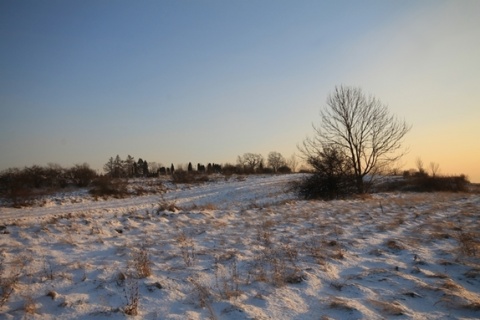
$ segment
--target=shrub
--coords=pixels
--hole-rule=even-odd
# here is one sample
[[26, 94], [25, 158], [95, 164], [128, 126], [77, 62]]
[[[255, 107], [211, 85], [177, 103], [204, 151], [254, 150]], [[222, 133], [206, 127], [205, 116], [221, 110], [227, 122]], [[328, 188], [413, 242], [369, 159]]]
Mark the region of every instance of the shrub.
[[438, 191], [442, 191], [463, 192], [468, 190], [468, 186], [469, 182], [465, 175], [458, 176], [426, 176], [418, 178], [413, 178], [414, 186], [417, 190], [415, 191], [425, 191], [429, 192]]
[[289, 167], [285, 165], [280, 167], [279, 167], [277, 171], [278, 173], [282, 173], [284, 174], [293, 172], [291, 171], [293, 170]]
[[358, 192], [357, 187], [357, 181], [349, 166], [347, 157], [338, 149], [334, 147], [325, 147], [322, 151], [315, 155], [308, 158], [308, 163], [316, 170], [313, 174], [308, 176], [295, 186], [296, 191], [302, 198], [309, 199], [323, 199], [327, 200], [341, 198]]
[[87, 163], [81, 164], [83, 165], [78, 164], [68, 170], [67, 169], [67, 174], [70, 179], [79, 187], [85, 187], [89, 186], [96, 176], [96, 172], [92, 169], [91, 169]]
[[101, 197], [112, 196], [118, 198], [123, 197], [127, 195], [127, 181], [120, 179], [116, 179], [106, 176], [101, 176], [96, 179], [93, 183], [93, 187], [90, 191], [91, 194], [95, 196], [103, 196]]
[[208, 176], [204, 174], [198, 174], [193, 172], [189, 172], [182, 170], [176, 170], [172, 175], [172, 182], [177, 183], [196, 183], [207, 182], [208, 180]]
[[28, 180], [28, 176], [25, 172], [25, 170], [20, 170], [15, 168], [4, 170], [0, 175], [0, 195], [10, 204], [14, 207], [28, 206], [32, 204], [34, 200], [35, 196], [33, 189]]
[[464, 192], [468, 191], [469, 181], [465, 175], [453, 176], [430, 176], [427, 174], [424, 173], [420, 174], [413, 174], [404, 175], [403, 179], [397, 179], [393, 181], [389, 181], [378, 186], [377, 189], [381, 191], [393, 191], [398, 190], [402, 191], [425, 192], [435, 192], [439, 191], [450, 192]]

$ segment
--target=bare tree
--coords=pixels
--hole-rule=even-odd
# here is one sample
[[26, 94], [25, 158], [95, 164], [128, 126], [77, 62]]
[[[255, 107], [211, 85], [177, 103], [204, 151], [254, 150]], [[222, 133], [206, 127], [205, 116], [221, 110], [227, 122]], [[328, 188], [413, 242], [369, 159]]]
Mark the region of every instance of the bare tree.
[[387, 107], [374, 97], [365, 95], [360, 88], [344, 86], [338, 86], [327, 99], [327, 107], [320, 111], [321, 121], [319, 126], [313, 125], [315, 133], [314, 138], [307, 138], [299, 148], [307, 161], [311, 157], [318, 157], [324, 148], [336, 148], [346, 156], [353, 173], [358, 193], [365, 193], [364, 179], [368, 176], [372, 179], [388, 165], [396, 161], [405, 153], [401, 151], [401, 142], [406, 133], [410, 130], [410, 126], [404, 121], [400, 121], [395, 117], [389, 114]]
[[237, 161], [244, 169], [249, 171], [253, 173], [255, 170], [263, 165], [263, 157], [261, 154], [247, 153], [246, 153], [242, 156], [238, 156]]
[[426, 169], [425, 171], [423, 160], [419, 157], [417, 157], [416, 161], [415, 161], [418, 172], [418, 174], [423, 175], [427, 174], [426, 173]]
[[439, 164], [434, 162], [430, 162], [430, 165], [429, 165], [432, 176], [432, 177], [436, 177], [436, 176], [439, 172]]
[[290, 168], [293, 171], [291, 172], [296, 172], [298, 164], [298, 160], [296, 155], [294, 152], [289, 159], [288, 158], [287, 164]]
[[277, 172], [279, 168], [286, 165], [286, 160], [279, 152], [273, 151], [268, 154], [268, 156], [267, 161], [269, 166], [272, 168], [275, 173]]

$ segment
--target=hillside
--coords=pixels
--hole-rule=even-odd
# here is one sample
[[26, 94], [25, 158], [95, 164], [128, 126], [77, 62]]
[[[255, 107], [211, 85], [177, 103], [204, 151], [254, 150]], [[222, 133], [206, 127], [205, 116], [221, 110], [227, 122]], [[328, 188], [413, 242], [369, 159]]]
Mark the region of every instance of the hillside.
[[472, 319], [480, 317], [480, 195], [464, 193], [399, 193], [377, 194], [360, 199], [329, 201], [299, 201], [290, 190], [288, 182], [299, 179], [300, 175], [220, 177], [204, 184], [188, 185], [162, 183], [166, 192], [119, 199], [96, 200], [83, 191], [52, 195], [39, 206], [19, 209], [0, 207], [0, 252], [1, 262], [0, 315], [6, 319], [126, 319], [386, 319]]

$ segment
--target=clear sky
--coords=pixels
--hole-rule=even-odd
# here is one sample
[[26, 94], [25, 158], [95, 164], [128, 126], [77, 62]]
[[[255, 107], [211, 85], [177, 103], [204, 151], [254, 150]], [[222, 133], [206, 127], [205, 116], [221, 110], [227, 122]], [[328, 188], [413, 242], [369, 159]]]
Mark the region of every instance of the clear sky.
[[311, 123], [319, 121], [319, 110], [324, 107], [327, 95], [339, 84], [358, 86], [387, 104], [391, 112], [413, 125], [405, 140], [409, 152], [402, 162], [404, 169], [412, 168], [419, 156], [427, 166], [430, 162], [440, 163], [440, 172], [447, 174], [466, 173], [474, 183], [480, 181], [480, 1], [453, 0], [297, 1], [270, 0], [126, 1], [101, 0], [63, 1], [20, 1], [0, 0], [0, 169], [53, 162], [66, 166], [85, 162], [100, 170], [109, 157], [128, 155], [165, 164], [196, 162], [235, 163], [237, 155], [249, 152], [266, 154], [275, 150], [287, 157], [298, 150], [296, 146], [313, 133]]

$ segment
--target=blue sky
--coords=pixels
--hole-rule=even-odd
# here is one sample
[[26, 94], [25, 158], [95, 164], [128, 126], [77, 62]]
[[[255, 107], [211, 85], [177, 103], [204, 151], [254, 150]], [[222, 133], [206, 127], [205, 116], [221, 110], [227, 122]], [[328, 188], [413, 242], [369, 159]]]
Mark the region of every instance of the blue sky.
[[439, 163], [442, 173], [466, 173], [472, 180], [480, 182], [480, 104], [480, 1], [280, 1], [106, 1], [2, 1], [0, 8], [0, 169], [53, 162], [66, 166], [86, 162], [99, 170], [111, 155], [132, 156], [169, 165], [192, 162], [234, 163], [237, 156], [247, 152], [261, 153], [265, 156], [272, 150], [289, 157], [306, 136], [312, 134], [311, 123], [319, 120], [319, 110], [324, 107], [327, 95], [339, 84], [359, 86], [388, 105], [392, 113], [414, 126], [404, 142], [410, 151], [401, 164], [407, 169], [414, 166], [416, 158]]

